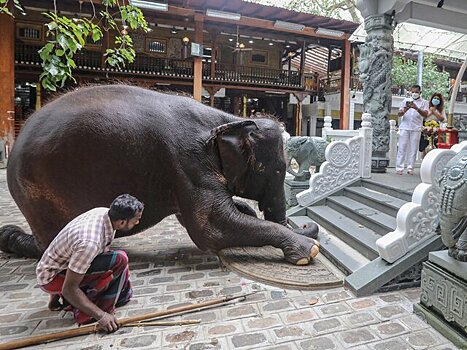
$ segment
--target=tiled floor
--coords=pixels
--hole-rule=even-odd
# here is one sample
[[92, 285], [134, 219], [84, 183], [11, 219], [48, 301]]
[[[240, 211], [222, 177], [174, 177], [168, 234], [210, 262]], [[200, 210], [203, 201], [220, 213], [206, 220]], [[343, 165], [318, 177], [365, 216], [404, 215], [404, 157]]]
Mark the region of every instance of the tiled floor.
[[[217, 256], [204, 253], [197, 249], [174, 217], [169, 217], [155, 227], [135, 236], [116, 240], [113, 246], [127, 250], [130, 260], [131, 278], [135, 292], [134, 300], [118, 310], [117, 317], [125, 317], [147, 313], [189, 303], [194, 303], [220, 296], [253, 291], [259, 291], [244, 301], [172, 318], [177, 319], [201, 319], [200, 325], [161, 327], [123, 328], [111, 335], [93, 334], [33, 347], [30, 349], [188, 349], [192, 350], [213, 349], [342, 349], [366, 350], [431, 349], [441, 350], [456, 349], [449, 341], [412, 313], [412, 305], [419, 300], [419, 288], [358, 298], [343, 288], [318, 291], [283, 290], [246, 279], [221, 268]], [[48, 296], [35, 286], [34, 260], [15, 258], [0, 252], [0, 343], [75, 327], [71, 315], [64, 312], [51, 312], [47, 310]], [[23, 217], [15, 205], [6, 187], [5, 170], [0, 170], [0, 226], [6, 224], [18, 224], [29, 230]]]

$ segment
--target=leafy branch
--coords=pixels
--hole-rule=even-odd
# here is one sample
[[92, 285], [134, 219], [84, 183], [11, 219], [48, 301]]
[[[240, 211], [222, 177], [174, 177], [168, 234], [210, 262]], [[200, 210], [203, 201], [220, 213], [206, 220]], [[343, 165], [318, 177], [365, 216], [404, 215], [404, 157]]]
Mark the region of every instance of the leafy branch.
[[[0, 14], [4, 13], [5, 14], [12, 16], [13, 16], [12, 12], [9, 9], [9, 0], [0, 0]], [[25, 13], [24, 9], [20, 3], [19, 0], [13, 0], [14, 7], [23, 13]]]
[[[103, 33], [113, 29], [118, 33], [115, 37], [114, 47], [105, 49], [106, 64], [121, 69], [128, 63], [132, 63], [136, 55], [131, 37], [128, 33], [128, 29], [148, 32], [148, 25], [141, 10], [137, 6], [127, 5], [120, 5], [118, 0], [102, 0], [103, 10], [97, 14], [92, 0], [90, 2], [93, 8], [93, 15], [91, 19], [83, 18], [69, 18], [58, 13], [54, 0], [54, 11], [43, 13], [43, 15], [51, 21], [46, 24], [47, 28], [46, 36], [49, 41], [39, 50], [43, 71], [40, 76], [41, 83], [44, 88], [51, 91], [55, 91], [57, 87], [63, 87], [68, 80], [76, 82], [73, 76], [73, 70], [76, 66], [74, 56], [86, 46], [86, 40], [89, 36], [93, 42], [97, 42], [103, 38]], [[18, 0], [0, 0], [0, 14], [14, 15], [9, 10], [9, 1], [13, 1], [15, 7], [24, 13], [24, 10]], [[117, 23], [117, 17], [122, 21], [122, 28]]]

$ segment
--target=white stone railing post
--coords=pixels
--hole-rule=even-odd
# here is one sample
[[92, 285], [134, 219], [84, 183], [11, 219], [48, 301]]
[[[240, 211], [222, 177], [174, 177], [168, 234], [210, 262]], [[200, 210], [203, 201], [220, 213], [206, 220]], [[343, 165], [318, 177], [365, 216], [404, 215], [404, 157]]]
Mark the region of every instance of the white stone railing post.
[[423, 160], [420, 170], [422, 182], [416, 187], [412, 196], [412, 201], [403, 205], [398, 211], [396, 220], [397, 224], [396, 230], [385, 235], [377, 240], [376, 244], [381, 257], [388, 262], [392, 263], [423, 242], [436, 234], [436, 230], [439, 223], [439, 215], [438, 202], [440, 194], [439, 182], [442, 172], [448, 161], [458, 153], [461, 149], [467, 149], [467, 141], [465, 141], [454, 146], [449, 150], [445, 149], [436, 149], [429, 152]]
[[324, 125], [322, 131], [322, 138], [325, 139], [326, 139], [328, 135], [328, 131], [332, 130], [332, 117], [330, 116], [325, 116], [324, 119]]
[[388, 153], [389, 163], [388, 168], [394, 168], [396, 163], [397, 151], [398, 137], [398, 133], [395, 120], [389, 120], [390, 128], [389, 150]]
[[362, 113], [362, 120], [361, 127], [359, 130], [359, 134], [363, 139], [363, 146], [361, 149], [361, 154], [360, 165], [361, 163], [360, 177], [365, 178], [371, 178], [371, 169], [372, 147], [372, 140], [373, 130], [371, 126], [372, 116], [368, 113]]
[[310, 179], [310, 188], [297, 194], [297, 201], [302, 206], [308, 206], [340, 190], [349, 184], [362, 177], [370, 177], [371, 167], [372, 135], [371, 120], [372, 118], [370, 114], [365, 113], [362, 117], [362, 126], [358, 131], [346, 130], [333, 130], [329, 125], [330, 116], [324, 119], [328, 122], [323, 129], [323, 139], [329, 136], [341, 140], [333, 141], [326, 147], [325, 156], [326, 160], [320, 167], [320, 172], [312, 175]]

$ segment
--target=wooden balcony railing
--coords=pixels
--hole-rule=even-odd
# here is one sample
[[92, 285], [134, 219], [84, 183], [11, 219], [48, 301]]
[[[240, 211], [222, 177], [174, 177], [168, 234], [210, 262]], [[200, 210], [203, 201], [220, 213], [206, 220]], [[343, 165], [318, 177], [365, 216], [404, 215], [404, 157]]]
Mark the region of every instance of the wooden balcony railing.
[[299, 72], [286, 70], [281, 70], [259, 67], [245, 66], [222, 63], [215, 63], [215, 75], [211, 77], [210, 70], [210, 63], [203, 63], [203, 79], [207, 80], [228, 82], [229, 83], [250, 84], [276, 86], [298, 88], [302, 86], [300, 79]]
[[[217, 82], [225, 84], [242, 85], [251, 85], [267, 87], [302, 89], [309, 91], [316, 91], [321, 85], [315, 74], [305, 74], [302, 82], [298, 71], [272, 69], [264, 67], [243, 66], [230, 64], [216, 63], [214, 73], [211, 77], [211, 63], [203, 63], [202, 72], [204, 81]], [[193, 61], [189, 59], [185, 60], [161, 58], [146, 55], [142, 53], [137, 53], [135, 60], [120, 71], [106, 66], [100, 51], [83, 50], [75, 55], [74, 59], [78, 70], [84, 71], [91, 70], [110, 72], [117, 74], [121, 74], [145, 76], [155, 76], [180, 79], [193, 79], [194, 72]], [[17, 64], [28, 65], [40, 65], [41, 61], [38, 52], [41, 47], [36, 45], [27, 45], [17, 41], [15, 56]]]

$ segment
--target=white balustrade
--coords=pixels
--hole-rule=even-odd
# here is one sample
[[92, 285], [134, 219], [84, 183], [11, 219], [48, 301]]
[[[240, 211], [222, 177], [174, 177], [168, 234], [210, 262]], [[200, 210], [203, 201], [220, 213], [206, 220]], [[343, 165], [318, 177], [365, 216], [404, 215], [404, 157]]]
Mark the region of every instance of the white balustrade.
[[369, 178], [371, 173], [372, 133], [371, 122], [372, 116], [365, 112], [362, 116], [362, 127], [358, 130], [333, 130], [330, 124], [331, 117], [325, 117], [325, 125], [323, 131], [323, 138], [330, 137], [333, 141], [327, 147], [325, 153], [326, 161], [321, 165], [319, 173], [313, 174], [310, 179], [310, 188], [297, 194], [297, 201], [302, 206], [308, 206], [340, 190], [349, 184], [362, 177]]
[[390, 128], [389, 150], [388, 154], [389, 162], [388, 168], [395, 168], [396, 162], [397, 153], [398, 137], [398, 131], [396, 125], [396, 121], [394, 120], [389, 120]]
[[413, 193], [411, 202], [405, 204], [399, 209], [396, 220], [397, 224], [396, 230], [385, 235], [377, 240], [376, 242], [380, 256], [388, 262], [391, 263], [403, 256], [412, 249], [431, 237], [435, 235], [439, 222], [439, 216], [438, 201], [440, 194], [439, 181], [442, 171], [451, 158], [453, 158], [461, 149], [467, 149], [467, 141], [465, 141], [454, 146], [449, 150], [445, 149], [436, 149], [429, 152], [423, 160], [420, 170], [422, 182], [416, 187]]

